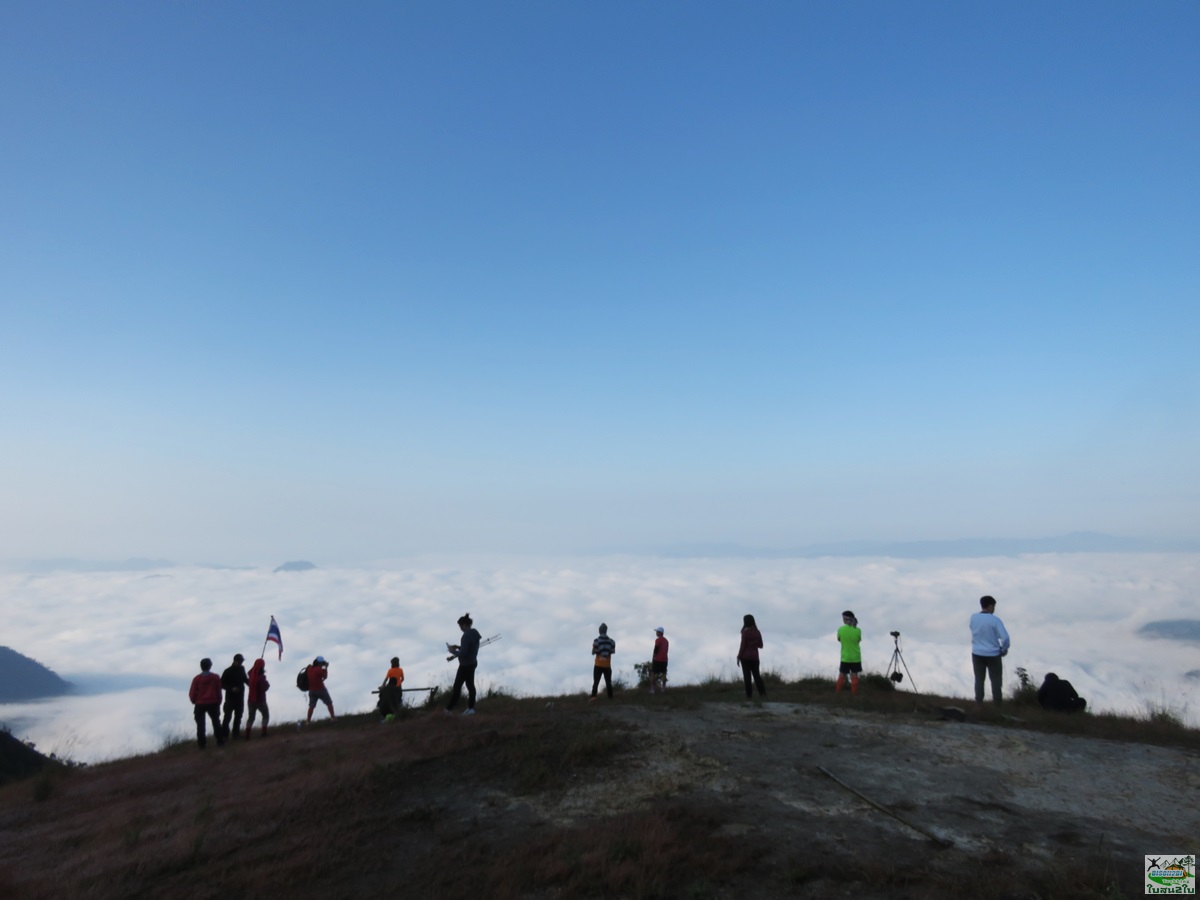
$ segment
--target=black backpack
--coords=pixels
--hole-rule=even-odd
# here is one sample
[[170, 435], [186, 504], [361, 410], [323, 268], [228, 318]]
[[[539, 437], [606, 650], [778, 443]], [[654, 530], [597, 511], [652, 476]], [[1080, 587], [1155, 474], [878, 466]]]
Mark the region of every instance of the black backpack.
[[301, 691], [309, 691], [309, 686], [307, 670], [307, 666], [299, 671], [296, 678], [296, 686]]

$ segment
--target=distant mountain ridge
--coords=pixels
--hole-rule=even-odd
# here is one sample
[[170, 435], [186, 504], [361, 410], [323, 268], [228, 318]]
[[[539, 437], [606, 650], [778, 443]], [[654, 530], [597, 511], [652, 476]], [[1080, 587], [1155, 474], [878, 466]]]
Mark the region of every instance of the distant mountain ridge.
[[987, 557], [1045, 553], [1140, 552], [1200, 552], [1200, 541], [1160, 541], [1114, 536], [1096, 532], [1074, 532], [1063, 536], [1043, 538], [975, 538], [951, 540], [895, 541], [851, 541], [809, 545], [788, 549], [747, 547], [731, 543], [704, 543], [672, 545], [649, 554], [672, 558], [765, 558], [886, 557], [914, 559]]
[[20, 702], [61, 695], [69, 691], [70, 685], [50, 669], [30, 658], [6, 646], [0, 646], [0, 703]]
[[314, 564], [308, 561], [300, 560], [286, 562], [273, 570], [273, 573], [309, 571], [317, 568]]

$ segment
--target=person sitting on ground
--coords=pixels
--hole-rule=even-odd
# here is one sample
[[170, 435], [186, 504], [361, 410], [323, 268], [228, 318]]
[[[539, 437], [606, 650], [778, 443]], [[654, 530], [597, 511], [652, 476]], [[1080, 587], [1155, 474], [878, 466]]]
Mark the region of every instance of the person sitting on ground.
[[391, 662], [391, 668], [386, 672], [384, 681], [379, 688], [379, 698], [378, 709], [386, 721], [390, 721], [401, 714], [403, 705], [402, 690], [402, 685], [404, 681], [404, 670], [399, 666], [399, 657], [392, 657]]
[[306, 721], [310, 723], [315, 708], [318, 701], [324, 702], [328, 710], [331, 720], [335, 718], [334, 710], [331, 698], [325, 683], [328, 676], [328, 663], [323, 656], [317, 656], [307, 670], [309, 703]]
[[1060, 678], [1053, 672], [1046, 674], [1044, 681], [1037, 693], [1038, 702], [1044, 709], [1053, 711], [1070, 712], [1085, 711], [1087, 701], [1080, 697], [1069, 681]]
[[842, 613], [843, 625], [837, 630], [837, 639], [841, 646], [839, 673], [834, 692], [842, 692], [849, 675], [852, 695], [858, 695], [859, 675], [862, 671], [860, 646], [862, 635], [856, 617], [852, 611], [847, 610]]

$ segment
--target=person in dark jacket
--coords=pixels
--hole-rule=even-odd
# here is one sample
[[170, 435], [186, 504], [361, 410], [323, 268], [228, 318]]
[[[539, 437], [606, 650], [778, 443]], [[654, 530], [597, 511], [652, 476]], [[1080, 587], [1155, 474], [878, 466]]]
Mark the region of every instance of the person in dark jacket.
[[468, 612], [457, 621], [463, 634], [461, 644], [447, 645], [452, 658], [457, 658], [459, 664], [446, 712], [452, 712], [460, 698], [462, 689], [466, 685], [468, 693], [468, 706], [463, 715], [475, 715], [476, 690], [474, 680], [477, 663], [477, 656], [481, 638], [479, 632], [472, 627], [473, 623]]
[[605, 682], [607, 695], [610, 701], [613, 697], [611, 656], [616, 652], [616, 645], [615, 640], [608, 636], [608, 628], [605, 623], [601, 623], [598, 630], [599, 634], [593, 641], [592, 652], [594, 657], [593, 680], [591, 699], [595, 699], [598, 695], [598, 688], [601, 677]]
[[753, 615], [746, 613], [741, 634], [741, 641], [737, 657], [737, 662], [743, 673], [745, 691], [747, 699], [752, 698], [752, 681], [760, 696], [765, 696], [765, 686], [759, 670], [760, 663], [759, 651], [763, 646], [763, 640], [760, 632], [757, 628]]
[[232, 735], [235, 739], [239, 737], [244, 710], [245, 689], [248, 684], [248, 677], [243, 665], [244, 657], [239, 653], [233, 657], [233, 663], [221, 674], [221, 683], [225, 696], [223, 711], [222, 731], [227, 739], [230, 735], [230, 721], [233, 720]]
[[1059, 678], [1056, 674], [1051, 672], [1046, 675], [1043, 683], [1038, 690], [1037, 696], [1039, 704], [1046, 710], [1066, 712], [1074, 712], [1086, 710], [1086, 700], [1080, 697], [1069, 681]]
[[254, 661], [248, 677], [247, 695], [248, 715], [244, 737], [249, 740], [255, 722], [256, 714], [261, 713], [262, 720], [261, 731], [262, 738], [268, 735], [269, 710], [266, 695], [270, 685], [266, 676], [264, 659], [260, 657]]
[[202, 750], [206, 747], [206, 736], [205, 715], [211, 719], [214, 735], [219, 746], [224, 744], [225, 738], [220, 723], [221, 689], [221, 678], [211, 671], [212, 661], [207, 657], [200, 661], [201, 673], [194, 677], [189, 692], [189, 698], [194, 706], [194, 717], [196, 722], [198, 747]]

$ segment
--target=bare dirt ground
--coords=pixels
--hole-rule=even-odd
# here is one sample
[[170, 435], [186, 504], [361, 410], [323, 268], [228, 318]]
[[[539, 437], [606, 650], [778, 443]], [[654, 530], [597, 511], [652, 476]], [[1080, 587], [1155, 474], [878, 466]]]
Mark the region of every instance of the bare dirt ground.
[[990, 898], [996, 900], [1143, 896], [1143, 855], [1196, 853], [1200, 846], [1200, 746], [1156, 746], [1031, 730], [1009, 720], [1000, 725], [938, 720], [936, 711], [872, 713], [845, 704], [713, 702], [677, 692], [666, 699], [629, 694], [593, 703], [577, 698], [484, 701], [474, 718], [421, 712], [387, 726], [365, 716], [304, 729], [283, 725], [270, 739], [197, 752], [194, 745], [0, 788], [0, 895], [16, 897], [225, 897], [234, 896], [454, 898], [803, 898]]

